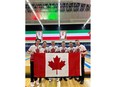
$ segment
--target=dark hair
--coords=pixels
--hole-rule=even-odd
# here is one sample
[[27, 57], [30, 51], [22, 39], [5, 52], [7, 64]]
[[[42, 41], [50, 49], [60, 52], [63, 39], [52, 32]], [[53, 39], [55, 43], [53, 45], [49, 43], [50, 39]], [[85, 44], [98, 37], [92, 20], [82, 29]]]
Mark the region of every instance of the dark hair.
[[65, 43], [65, 41], [62, 41], [62, 43]]
[[53, 42], [55, 43], [55, 41], [50, 41]]
[[46, 41], [45, 41], [43, 41], [42, 45], [44, 42], [47, 43]]
[[41, 42], [41, 39], [38, 39], [38, 38], [34, 41], [36, 42], [38, 40]]
[[73, 42], [68, 42], [71, 43], [73, 44]]
[[80, 40], [76, 40], [74, 41], [78, 41]]

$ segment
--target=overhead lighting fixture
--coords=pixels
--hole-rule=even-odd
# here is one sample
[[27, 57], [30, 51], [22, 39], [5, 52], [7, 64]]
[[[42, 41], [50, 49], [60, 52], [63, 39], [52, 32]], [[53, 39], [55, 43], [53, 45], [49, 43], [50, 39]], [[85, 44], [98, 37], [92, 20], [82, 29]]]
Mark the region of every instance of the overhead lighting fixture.
[[38, 17], [31, 4], [29, 0], [26, 0], [29, 6], [37, 19], [42, 27], [43, 30], [43, 25], [39, 18]]
[[82, 29], [84, 29], [86, 25], [90, 20], [91, 19], [90, 16], [83, 26]]

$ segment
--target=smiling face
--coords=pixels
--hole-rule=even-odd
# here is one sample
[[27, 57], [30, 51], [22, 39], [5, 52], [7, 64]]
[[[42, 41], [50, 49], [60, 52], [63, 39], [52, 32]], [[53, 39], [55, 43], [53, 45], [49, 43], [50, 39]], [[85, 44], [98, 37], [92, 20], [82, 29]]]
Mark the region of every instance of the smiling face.
[[78, 39], [76, 42], [75, 40], [75, 44], [78, 46], [80, 46], [80, 43]]
[[65, 43], [62, 43], [62, 47], [65, 47]]
[[51, 44], [53, 46], [55, 46], [55, 41], [52, 41]]
[[36, 40], [35, 43], [37, 45], [41, 44], [40, 43], [40, 40]]
[[45, 42], [43, 42], [42, 46], [45, 47], [47, 46], [47, 43]]
[[69, 45], [72, 49], [73, 46], [73, 43], [71, 42], [70, 41]]

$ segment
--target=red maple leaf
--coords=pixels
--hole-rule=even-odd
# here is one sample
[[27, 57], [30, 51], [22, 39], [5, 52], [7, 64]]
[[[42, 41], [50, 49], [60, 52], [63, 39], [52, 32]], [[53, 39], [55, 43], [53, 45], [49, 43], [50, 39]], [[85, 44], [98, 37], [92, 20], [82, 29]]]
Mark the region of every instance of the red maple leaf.
[[56, 70], [56, 74], [58, 74], [58, 70], [61, 70], [65, 64], [65, 63], [66, 62], [61, 60], [60, 62], [60, 59], [57, 55], [56, 57], [52, 59], [55, 61], [48, 61], [49, 63], [48, 67], [49, 66], [53, 69], [51, 70]]

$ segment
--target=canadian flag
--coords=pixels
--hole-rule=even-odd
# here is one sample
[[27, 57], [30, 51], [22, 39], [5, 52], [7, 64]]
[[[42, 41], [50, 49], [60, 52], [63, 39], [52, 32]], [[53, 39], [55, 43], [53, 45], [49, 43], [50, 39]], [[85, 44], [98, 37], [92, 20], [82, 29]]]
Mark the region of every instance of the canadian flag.
[[35, 53], [34, 56], [34, 76], [37, 77], [60, 77], [75, 76], [81, 76], [81, 56], [79, 52], [75, 53]]

